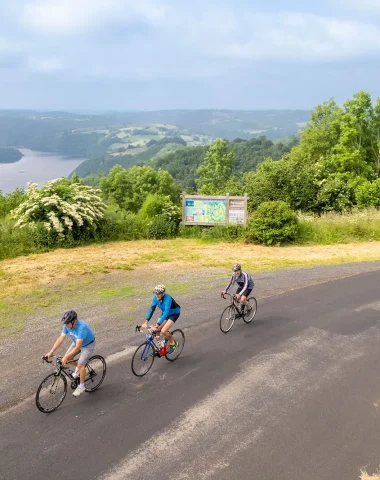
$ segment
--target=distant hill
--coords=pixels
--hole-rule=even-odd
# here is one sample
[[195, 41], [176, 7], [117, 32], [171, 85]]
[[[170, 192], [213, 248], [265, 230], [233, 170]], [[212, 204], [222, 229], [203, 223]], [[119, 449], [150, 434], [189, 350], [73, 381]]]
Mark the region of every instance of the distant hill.
[[126, 167], [187, 147], [207, 146], [214, 138], [224, 138], [231, 141], [237, 138], [248, 140], [264, 136], [271, 141], [296, 134], [309, 119], [309, 111], [243, 111], [221, 110], [184, 110], [141, 112], [110, 112], [97, 115], [90, 115], [62, 112], [10, 111], [2, 110], [0, 114], [0, 147], [24, 147], [34, 150], [86, 156], [89, 160], [78, 167], [77, 171], [80, 176], [101, 173], [107, 173], [112, 166], [118, 163]]

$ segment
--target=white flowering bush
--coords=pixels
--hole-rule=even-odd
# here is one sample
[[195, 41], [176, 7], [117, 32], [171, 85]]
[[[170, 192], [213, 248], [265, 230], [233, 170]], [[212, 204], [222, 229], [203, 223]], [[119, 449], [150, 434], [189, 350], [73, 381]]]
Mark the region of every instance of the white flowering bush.
[[43, 188], [39, 189], [36, 183], [28, 183], [25, 194], [25, 200], [12, 212], [12, 216], [17, 220], [16, 227], [32, 226], [39, 230], [42, 226], [45, 231], [61, 241], [68, 239], [80, 239], [85, 235], [96, 230], [98, 224], [103, 218], [106, 207], [98, 195], [100, 191], [91, 187], [71, 182], [63, 177], [46, 183]]

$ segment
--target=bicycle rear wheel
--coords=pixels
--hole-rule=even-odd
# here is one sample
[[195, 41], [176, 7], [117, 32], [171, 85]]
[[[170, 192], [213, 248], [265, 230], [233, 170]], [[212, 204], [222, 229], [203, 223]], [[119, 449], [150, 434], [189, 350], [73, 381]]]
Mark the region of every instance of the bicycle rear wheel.
[[165, 356], [167, 360], [171, 361], [175, 361], [180, 355], [184, 347], [185, 343], [185, 336], [182, 330], [178, 329], [177, 329], [173, 331], [172, 330], [171, 334], [178, 345], [175, 350], [171, 353], [167, 353]]
[[86, 372], [85, 382], [84, 383], [86, 392], [92, 392], [96, 390], [100, 386], [103, 381], [106, 374], [106, 363], [104, 358], [99, 355], [95, 355], [90, 358], [87, 363], [85, 368]]
[[144, 376], [149, 371], [153, 364], [155, 358], [156, 352], [154, 348], [150, 342], [145, 342], [139, 346], [136, 350], [132, 358], [131, 366], [133, 374], [139, 377]]
[[65, 376], [61, 373], [57, 375], [56, 373], [51, 373], [42, 381], [37, 390], [35, 399], [37, 408], [44, 413], [50, 413], [57, 409], [61, 404], [65, 398], [67, 391], [67, 381]]
[[245, 311], [243, 315], [243, 319], [245, 323], [249, 323], [252, 321], [256, 314], [257, 310], [257, 302], [256, 298], [252, 297], [250, 297], [247, 301], [247, 307], [246, 305]]
[[235, 309], [231, 304], [224, 309], [220, 318], [220, 328], [223, 333], [228, 333], [231, 329], [235, 321], [236, 315]]

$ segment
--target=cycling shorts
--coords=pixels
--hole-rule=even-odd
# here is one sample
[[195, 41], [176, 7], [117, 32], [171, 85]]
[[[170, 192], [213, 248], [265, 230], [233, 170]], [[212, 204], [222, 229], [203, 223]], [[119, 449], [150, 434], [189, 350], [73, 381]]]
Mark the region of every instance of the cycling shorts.
[[[249, 289], [245, 291], [244, 296], [248, 297], [252, 291], [253, 289], [254, 288], [250, 289]], [[236, 294], [240, 294], [241, 290], [242, 292], [242, 287], [239, 287], [236, 292]]]
[[[95, 340], [89, 344], [83, 347], [84, 346], [81, 347], [80, 354], [78, 361], [79, 365], [86, 365], [91, 356], [92, 356], [95, 349], [95, 347], [96, 343]], [[66, 355], [68, 355], [75, 347], [75, 343], [72, 343], [68, 350], [67, 349]]]

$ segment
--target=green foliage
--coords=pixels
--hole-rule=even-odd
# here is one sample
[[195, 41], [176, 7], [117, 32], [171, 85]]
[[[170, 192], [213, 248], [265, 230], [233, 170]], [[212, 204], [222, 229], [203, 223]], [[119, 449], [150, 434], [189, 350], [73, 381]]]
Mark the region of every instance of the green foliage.
[[204, 162], [197, 170], [197, 179], [196, 181], [200, 194], [211, 195], [225, 194], [225, 186], [232, 173], [232, 168], [235, 158], [234, 152], [227, 152], [227, 144], [226, 140], [216, 139], [210, 146], [205, 158]]
[[127, 170], [118, 165], [113, 167], [108, 176], [101, 178], [100, 185], [105, 199], [116, 202], [122, 208], [133, 213], [137, 213], [141, 207], [144, 201], [149, 194], [158, 194], [170, 197], [170, 200], [175, 203], [179, 202], [180, 190], [169, 173], [161, 170], [157, 172], [151, 167], [147, 166], [135, 166]]
[[182, 216], [180, 207], [177, 206], [171, 201], [169, 196], [167, 196], [156, 194], [149, 194], [145, 200], [138, 214], [145, 219], [150, 220], [159, 215], [162, 215], [166, 217], [168, 221], [171, 221], [178, 225], [179, 225]]
[[0, 190], [0, 218], [7, 216], [10, 212], [18, 206], [24, 199], [24, 191], [20, 189], [17, 189], [9, 194], [3, 195]]
[[380, 208], [380, 180], [379, 178], [372, 182], [368, 181], [364, 182], [357, 187], [355, 193], [356, 202], [358, 207], [361, 208], [371, 207]]
[[337, 174], [335, 175], [331, 175], [323, 179], [320, 183], [320, 187], [317, 196], [318, 212], [326, 212], [330, 211], [341, 212], [349, 210], [354, 206], [355, 200], [355, 185], [350, 175], [346, 174]]
[[93, 188], [76, 183], [72, 183], [66, 179], [62, 178], [48, 182], [39, 190], [36, 183], [28, 183], [24, 200], [12, 213], [13, 217], [18, 220], [15, 227], [22, 227], [26, 226], [35, 227], [38, 231], [39, 225], [43, 224], [44, 229], [59, 240], [73, 241], [90, 236], [96, 231], [97, 225], [104, 215], [105, 206]]
[[[268, 160], [259, 165], [256, 171], [247, 173], [244, 178], [249, 199], [249, 207], [251, 211], [264, 201], [281, 200], [286, 201], [292, 209], [320, 213], [331, 211], [341, 212], [355, 207], [360, 198], [362, 206], [377, 205], [378, 192], [376, 187], [359, 187], [362, 182], [374, 180], [379, 175], [380, 161], [380, 100], [372, 107], [370, 95], [365, 92], [358, 92], [340, 108], [333, 100], [317, 107], [312, 113], [311, 119], [301, 136], [300, 144], [295, 147], [278, 162]], [[368, 189], [368, 195], [364, 192]]]
[[178, 225], [173, 221], [168, 220], [167, 215], [160, 214], [156, 216], [149, 222], [147, 232], [147, 239], [162, 239], [171, 238], [176, 236], [178, 229]]
[[262, 203], [254, 213], [249, 222], [247, 239], [260, 242], [267, 245], [287, 243], [293, 241], [297, 235], [297, 215], [292, 211], [287, 203], [280, 201], [270, 201]]

